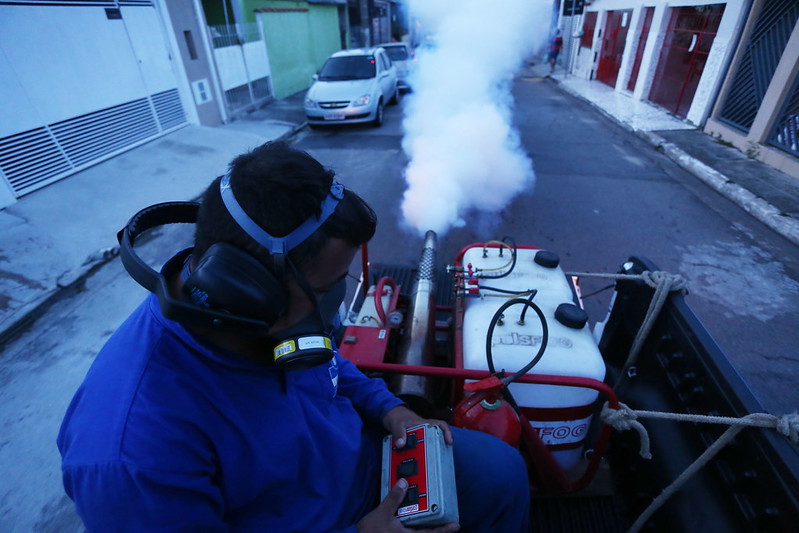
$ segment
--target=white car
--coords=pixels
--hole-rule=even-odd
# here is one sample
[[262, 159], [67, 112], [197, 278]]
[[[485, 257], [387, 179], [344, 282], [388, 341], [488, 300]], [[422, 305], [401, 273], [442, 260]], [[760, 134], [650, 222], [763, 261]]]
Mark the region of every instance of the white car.
[[400, 90], [405, 92], [411, 90], [409, 79], [411, 73], [416, 63], [416, 59], [414, 50], [409, 44], [401, 42], [395, 42], [377, 45], [387, 50], [385, 51], [395, 66], [397, 70], [398, 83]]
[[383, 124], [384, 106], [388, 103], [398, 103], [400, 96], [396, 69], [383, 48], [375, 48], [343, 50], [331, 55], [314, 78], [314, 82], [306, 94], [304, 108], [309, 123], [312, 127], [328, 124], [359, 123], [369, 122], [378, 127]]

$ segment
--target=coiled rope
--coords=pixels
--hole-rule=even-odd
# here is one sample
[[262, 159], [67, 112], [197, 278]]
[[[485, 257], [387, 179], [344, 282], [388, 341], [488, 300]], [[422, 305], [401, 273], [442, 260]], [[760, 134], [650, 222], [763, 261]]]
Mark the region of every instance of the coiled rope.
[[664, 419], [688, 422], [731, 425], [728, 429], [651, 502], [629, 529], [627, 533], [637, 533], [652, 515], [699, 470], [704, 466], [745, 427], [757, 427], [774, 429], [795, 444], [799, 443], [799, 416], [797, 412], [780, 416], [763, 413], [753, 413], [740, 418], [717, 416], [672, 413], [642, 410], [634, 410], [620, 402], [620, 409], [612, 409], [607, 402], [603, 406], [600, 417], [603, 421], [619, 431], [633, 429], [638, 432], [641, 442], [639, 453], [644, 459], [652, 459], [649, 447], [650, 440], [647, 432], [643, 425], [637, 421], [638, 417]]
[[579, 273], [568, 272], [567, 275], [581, 277], [592, 277], [617, 280], [638, 280], [642, 281], [655, 290], [642, 323], [634, 339], [629, 353], [613, 388], [617, 388], [628, 375], [629, 369], [635, 366], [639, 353], [662, 309], [670, 292], [676, 291], [685, 292], [687, 284], [685, 279], [681, 276], [663, 271], [645, 271], [640, 274]]

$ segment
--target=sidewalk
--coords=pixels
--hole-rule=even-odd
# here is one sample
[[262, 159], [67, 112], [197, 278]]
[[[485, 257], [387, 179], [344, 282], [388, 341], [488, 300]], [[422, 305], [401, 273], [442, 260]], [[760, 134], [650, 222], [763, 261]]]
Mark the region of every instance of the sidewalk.
[[[303, 127], [302, 92], [273, 103], [223, 127], [188, 126], [99, 164], [26, 196], [0, 213], [0, 345], [32, 321], [60, 289], [78, 282], [95, 268], [114, 258], [117, 253], [116, 233], [136, 211], [155, 202], [196, 199], [214, 177], [223, 173], [232, 157], [262, 143], [287, 136]], [[642, 137], [715, 189], [792, 242], [799, 245], [799, 179], [788, 176], [717, 142], [694, 127], [645, 102], [638, 102], [599, 83], [563, 76], [561, 71], [550, 77], [565, 91], [594, 105], [598, 110], [630, 131]], [[544, 78], [549, 74], [548, 65], [526, 66], [520, 75]]]
[[563, 90], [593, 105], [596, 109], [621, 126], [642, 138], [725, 197], [737, 204], [774, 231], [799, 247], [799, 180], [745, 155], [737, 149], [725, 145], [690, 124], [647, 102], [638, 101], [599, 82], [568, 76], [560, 69], [550, 76], [548, 64], [527, 65], [524, 75], [551, 79]]
[[223, 173], [234, 156], [268, 141], [287, 136], [304, 126], [303, 94], [298, 94], [251, 113], [245, 118], [220, 127], [187, 126], [66, 178], [23, 197], [0, 213], [0, 347], [11, 336], [28, 325], [40, 309], [63, 288], [78, 282], [95, 268], [117, 256], [116, 232], [140, 209], [157, 202], [195, 199], [201, 194], [213, 178]]

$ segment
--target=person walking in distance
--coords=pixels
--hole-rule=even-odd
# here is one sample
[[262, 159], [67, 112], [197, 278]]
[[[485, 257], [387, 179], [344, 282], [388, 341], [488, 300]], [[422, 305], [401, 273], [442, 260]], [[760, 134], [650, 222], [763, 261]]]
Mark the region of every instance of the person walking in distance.
[[550, 43], [550, 47], [548, 56], [548, 60], [551, 68], [550, 73], [554, 73], [555, 67], [556, 62], [559, 54], [563, 46], [563, 41], [560, 30], [556, 30], [556, 32]]

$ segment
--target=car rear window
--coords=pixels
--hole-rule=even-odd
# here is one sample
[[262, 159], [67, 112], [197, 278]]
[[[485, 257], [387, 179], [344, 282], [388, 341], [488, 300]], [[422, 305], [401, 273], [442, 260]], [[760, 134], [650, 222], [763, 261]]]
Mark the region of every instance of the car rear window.
[[407, 50], [404, 46], [398, 46], [394, 47], [389, 47], [385, 48], [387, 54], [392, 61], [403, 61], [408, 59], [408, 55]]
[[319, 74], [319, 80], [324, 81], [331, 81], [361, 79], [367, 79], [375, 77], [375, 60], [374, 56], [347, 56], [345, 57], [339, 57], [329, 58], [323, 66]]

